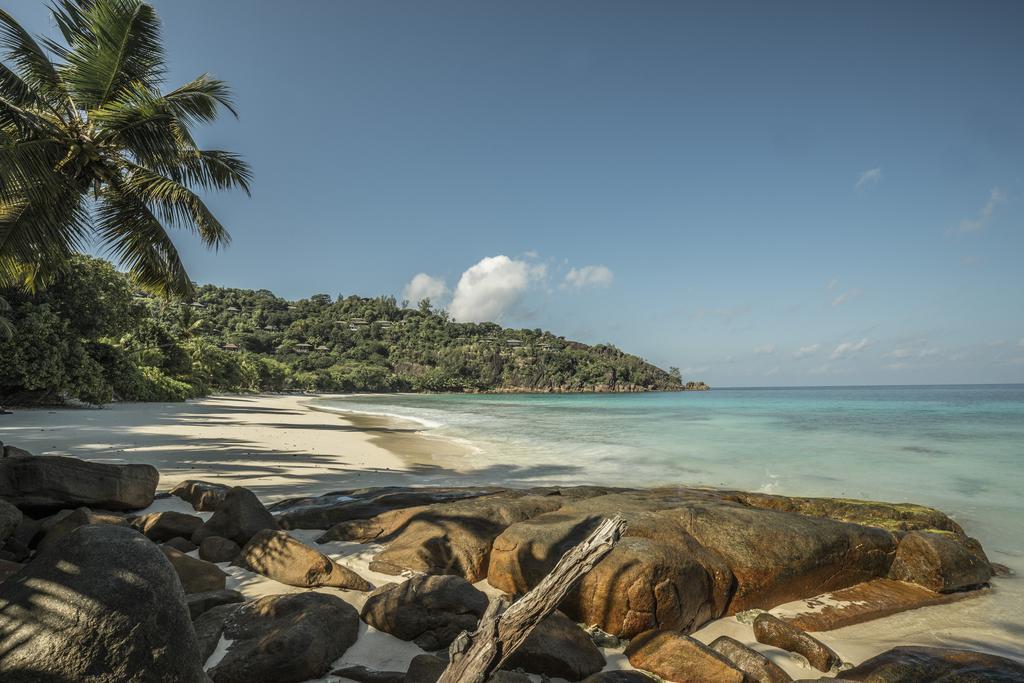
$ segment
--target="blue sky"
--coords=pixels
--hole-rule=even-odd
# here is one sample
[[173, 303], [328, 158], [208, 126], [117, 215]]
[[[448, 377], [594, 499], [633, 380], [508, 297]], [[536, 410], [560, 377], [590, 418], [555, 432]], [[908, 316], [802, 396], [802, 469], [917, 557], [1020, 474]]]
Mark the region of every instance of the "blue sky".
[[[716, 385], [1024, 382], [1024, 78], [1024, 4], [1017, 2], [906, 3], [411, 2], [158, 0], [174, 85], [207, 70], [233, 84], [241, 116], [200, 131], [200, 142], [245, 153], [255, 169], [254, 194], [210, 198], [235, 240], [229, 250], [212, 255], [185, 237], [180, 241], [194, 280], [270, 290], [295, 299], [315, 293], [376, 295], [432, 292], [458, 316], [548, 329], [589, 342], [607, 341]], [[53, 34], [42, 1], [6, 0], [7, 10], [37, 32]]]

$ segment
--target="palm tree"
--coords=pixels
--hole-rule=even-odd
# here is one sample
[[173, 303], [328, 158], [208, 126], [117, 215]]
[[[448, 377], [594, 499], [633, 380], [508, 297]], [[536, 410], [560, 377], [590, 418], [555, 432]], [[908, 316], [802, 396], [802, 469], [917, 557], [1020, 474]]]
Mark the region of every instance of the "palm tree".
[[125, 266], [140, 286], [160, 294], [188, 294], [193, 287], [167, 228], [190, 229], [210, 249], [226, 245], [230, 235], [193, 190], [240, 188], [249, 193], [250, 168], [239, 156], [225, 151], [199, 149], [188, 128], [194, 124], [213, 121], [223, 108], [236, 115], [226, 83], [205, 74], [172, 91], [161, 93], [166, 68], [155, 9], [140, 0], [53, 0], [50, 10], [64, 41], [35, 39], [5, 11], [0, 9], [0, 196], [0, 288], [17, 283], [37, 287], [59, 268], [69, 255], [92, 244]]

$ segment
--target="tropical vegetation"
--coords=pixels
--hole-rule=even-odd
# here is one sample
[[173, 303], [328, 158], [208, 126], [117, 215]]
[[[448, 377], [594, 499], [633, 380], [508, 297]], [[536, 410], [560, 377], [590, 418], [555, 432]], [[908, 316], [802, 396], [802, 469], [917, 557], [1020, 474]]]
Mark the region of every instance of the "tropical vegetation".
[[157, 12], [142, 0], [55, 0], [50, 10], [63, 41], [33, 37], [7, 12], [0, 9], [0, 256], [0, 285], [38, 289], [57, 277], [72, 255], [89, 247], [107, 254], [125, 267], [136, 285], [161, 294], [188, 295], [193, 287], [168, 230], [183, 229], [195, 233], [206, 247], [219, 248], [229, 241], [228, 233], [196, 192], [237, 188], [249, 192], [250, 171], [243, 159], [227, 151], [200, 149], [191, 132], [194, 124], [212, 122], [223, 109], [235, 114], [227, 84], [206, 74], [170, 91], [162, 91], [166, 69]]
[[537, 329], [507, 329], [493, 323], [458, 323], [425, 300], [413, 307], [394, 298], [317, 295], [297, 301], [288, 301], [267, 291], [200, 285], [191, 300], [158, 298], [136, 288], [132, 280], [104, 260], [76, 255], [47, 288], [34, 293], [20, 289], [0, 290], [12, 306], [9, 314], [18, 334], [0, 344], [0, 403], [59, 402], [69, 399], [101, 404], [113, 400], [172, 401], [213, 392], [302, 391], [337, 392], [446, 391], [630, 391], [685, 389], [677, 369], [668, 372], [607, 344], [589, 346]]

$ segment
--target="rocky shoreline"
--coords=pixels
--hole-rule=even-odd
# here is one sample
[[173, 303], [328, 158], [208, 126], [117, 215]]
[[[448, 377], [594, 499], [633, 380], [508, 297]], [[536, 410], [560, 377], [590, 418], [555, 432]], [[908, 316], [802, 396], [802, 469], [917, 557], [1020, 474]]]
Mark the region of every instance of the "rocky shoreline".
[[[752, 625], [757, 643], [795, 654], [810, 676], [856, 681], [1023, 680], [1024, 664], [987, 653], [899, 646], [853, 667], [812, 634], [910, 609], [966, 598], [984, 591], [1001, 568], [989, 562], [982, 546], [946, 515], [929, 507], [853, 500], [801, 498], [687, 487], [636, 489], [597, 487], [380, 487], [338, 491], [265, 505], [251, 490], [191, 480], [158, 495], [159, 472], [151, 465], [110, 465], [60, 456], [37, 456], [8, 444], [0, 460], [0, 677], [5, 681], [187, 681], [297, 683], [332, 675], [342, 680], [416, 683], [436, 680], [445, 665], [446, 649], [461, 631], [473, 628], [489, 602], [487, 591], [519, 595], [534, 587], [565, 551], [580, 541], [605, 517], [620, 513], [629, 525], [623, 538], [491, 680], [528, 681], [539, 675], [573, 681], [780, 681], [793, 679], [762, 651], [724, 635], [706, 644], [689, 635], [706, 623], [731, 615]], [[362, 623], [422, 649], [404, 672], [334, 664], [364, 636]], [[317, 547], [340, 541], [380, 546], [363, 574]], [[287, 585], [292, 592], [250, 599], [227, 584], [232, 571]], [[194, 514], [167, 510], [137, 514], [168, 495], [191, 504]], [[612, 670], [606, 661], [609, 650], [621, 651], [634, 670]], [[801, 599], [811, 606], [805, 612], [779, 613], [766, 611]], [[359, 609], [340, 597], [340, 590], [362, 595]], [[366, 578], [393, 575], [393, 583]]]

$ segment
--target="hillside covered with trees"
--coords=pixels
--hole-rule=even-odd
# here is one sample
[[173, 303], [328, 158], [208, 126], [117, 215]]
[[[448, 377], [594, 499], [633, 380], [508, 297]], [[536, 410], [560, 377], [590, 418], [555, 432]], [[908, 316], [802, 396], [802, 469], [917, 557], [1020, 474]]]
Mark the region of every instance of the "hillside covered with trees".
[[55, 403], [70, 398], [96, 404], [117, 400], [179, 400], [216, 391], [318, 391], [322, 392], [465, 391], [533, 391], [544, 392], [680, 390], [685, 388], [677, 369], [667, 372], [610, 345], [587, 346], [538, 329], [506, 329], [494, 323], [456, 323], [425, 300], [412, 309], [389, 297], [333, 297], [323, 294], [290, 302], [267, 291], [198, 286], [190, 301], [152, 297], [136, 290], [128, 278], [106, 261], [80, 255], [50, 286], [34, 295], [15, 288], [2, 293], [9, 303], [14, 336], [0, 342], [0, 403]]

